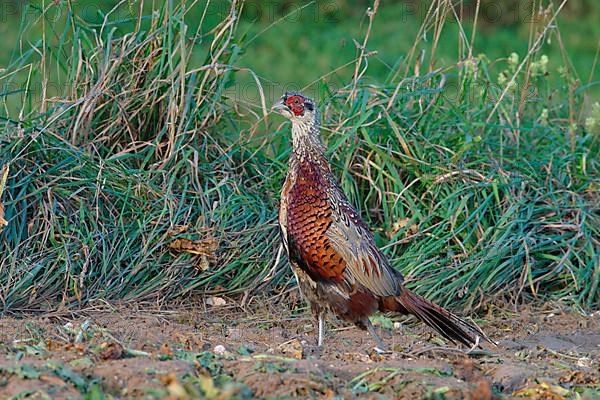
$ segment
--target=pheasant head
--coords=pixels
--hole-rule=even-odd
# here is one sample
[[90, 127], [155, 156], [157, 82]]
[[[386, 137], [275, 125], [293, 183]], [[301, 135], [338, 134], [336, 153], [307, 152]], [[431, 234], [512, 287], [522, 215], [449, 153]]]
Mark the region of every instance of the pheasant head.
[[287, 92], [273, 105], [272, 110], [279, 113], [291, 121], [292, 125], [292, 133], [293, 145], [295, 150], [310, 148], [321, 150], [322, 147], [319, 136], [319, 115], [314, 101], [300, 93], [294, 92]]

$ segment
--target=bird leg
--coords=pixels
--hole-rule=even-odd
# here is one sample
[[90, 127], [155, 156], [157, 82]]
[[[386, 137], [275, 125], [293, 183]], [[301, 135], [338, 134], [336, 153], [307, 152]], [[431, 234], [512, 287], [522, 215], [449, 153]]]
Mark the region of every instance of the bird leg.
[[388, 347], [377, 334], [371, 322], [367, 317], [364, 323], [369, 333], [374, 339], [376, 343], [376, 347], [374, 349], [377, 353], [382, 354], [389, 353], [389, 349]]
[[324, 311], [320, 310], [318, 313], [318, 347], [322, 348], [324, 343], [325, 325], [325, 315]]
[[321, 358], [324, 348], [325, 321], [325, 312], [323, 309], [316, 307], [312, 307], [313, 316], [315, 316], [318, 322], [318, 331], [317, 346], [311, 345], [304, 345], [303, 347], [304, 355], [308, 358]]

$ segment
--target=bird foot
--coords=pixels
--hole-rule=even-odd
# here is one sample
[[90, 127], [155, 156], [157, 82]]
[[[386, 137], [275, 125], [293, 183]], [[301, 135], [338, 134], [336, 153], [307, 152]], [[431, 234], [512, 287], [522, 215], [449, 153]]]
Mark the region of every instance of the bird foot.
[[390, 354], [394, 353], [386, 346], [385, 345], [382, 349], [380, 346], [375, 346], [373, 349], [376, 353], [380, 355]]
[[369, 358], [373, 361], [378, 362], [384, 361], [386, 357], [384, 356], [392, 354], [392, 352], [388, 350], [387, 349], [387, 348], [382, 349], [380, 346], [375, 346], [377, 347], [372, 348], [368, 354]]
[[376, 343], [376, 345], [373, 350], [378, 354], [380, 355], [387, 354], [391, 354], [391, 352], [388, 347], [381, 339], [377, 334], [373, 326], [370, 321], [371, 320], [366, 319], [365, 325], [370, 335], [372, 336]]

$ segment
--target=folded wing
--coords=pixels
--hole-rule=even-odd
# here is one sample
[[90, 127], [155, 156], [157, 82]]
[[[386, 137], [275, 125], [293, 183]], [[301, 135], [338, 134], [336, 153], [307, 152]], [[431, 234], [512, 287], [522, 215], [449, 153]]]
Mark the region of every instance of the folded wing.
[[385, 257], [377, 247], [373, 236], [356, 211], [345, 199], [339, 197], [333, 201], [331, 222], [326, 234], [335, 250], [346, 263], [345, 279], [358, 282], [377, 296], [396, 296], [401, 294], [403, 278], [401, 274], [390, 266]]

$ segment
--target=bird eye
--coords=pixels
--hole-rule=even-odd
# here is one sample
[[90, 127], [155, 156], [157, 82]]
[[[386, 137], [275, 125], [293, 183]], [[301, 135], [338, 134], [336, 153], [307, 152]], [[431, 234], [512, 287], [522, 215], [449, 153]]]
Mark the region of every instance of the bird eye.
[[294, 98], [293, 102], [295, 103], [293, 104], [297, 104], [296, 105], [300, 103], [300, 101], [296, 96], [296, 98]]

